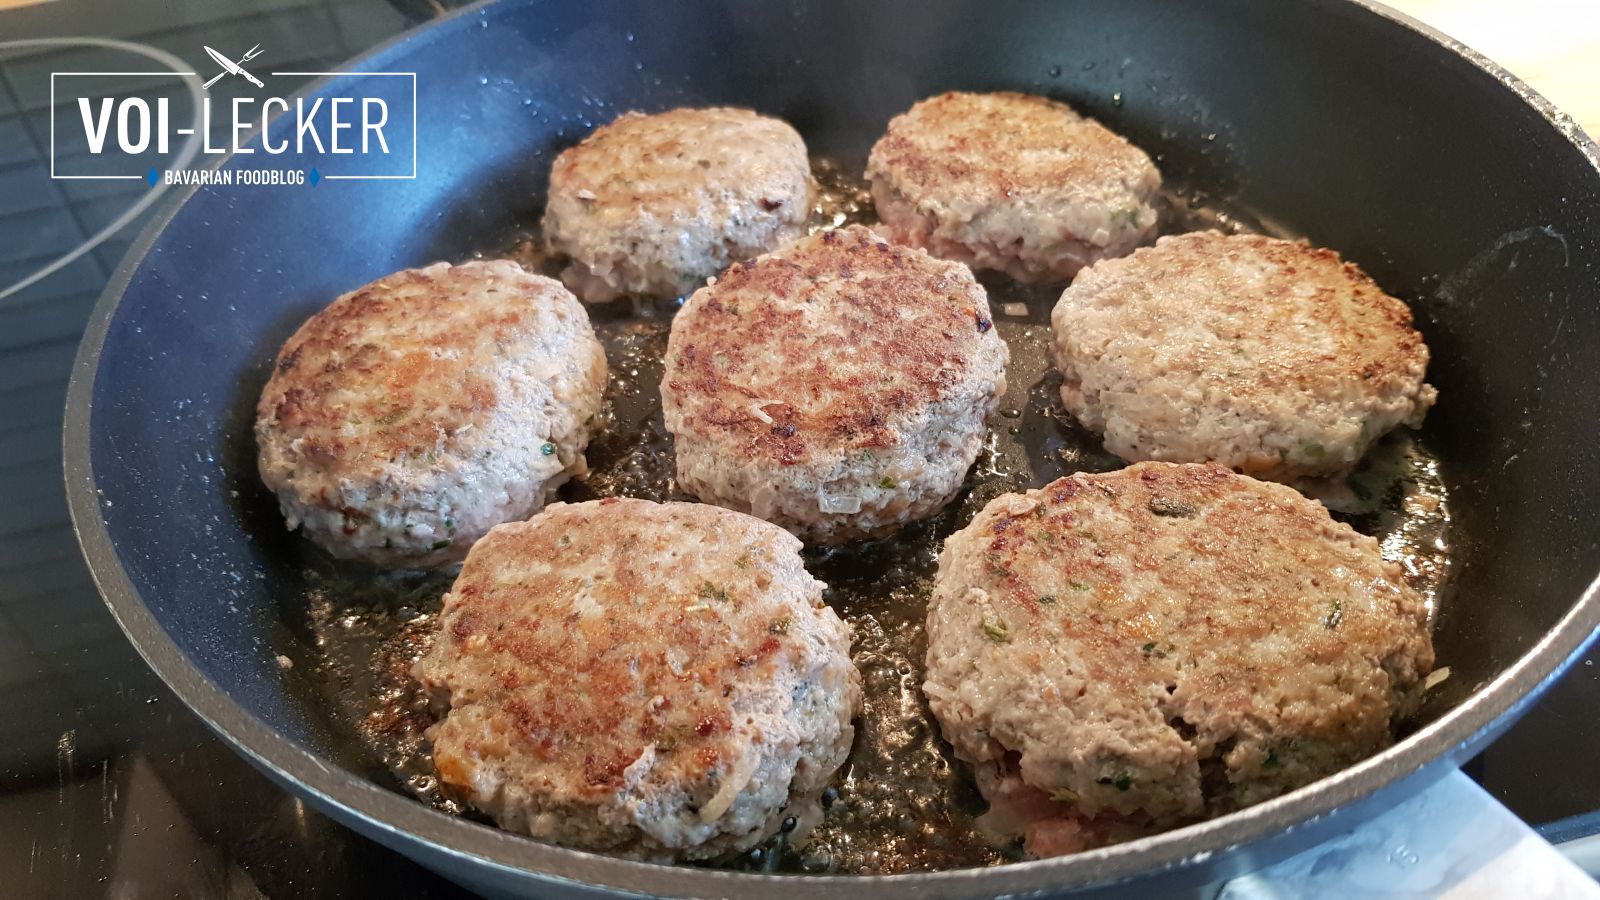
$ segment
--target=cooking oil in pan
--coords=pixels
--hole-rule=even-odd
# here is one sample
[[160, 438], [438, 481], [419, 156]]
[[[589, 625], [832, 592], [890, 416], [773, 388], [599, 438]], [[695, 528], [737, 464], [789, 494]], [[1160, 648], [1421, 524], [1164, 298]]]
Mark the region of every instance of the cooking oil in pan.
[[[767, 846], [728, 863], [735, 868], [768, 871], [887, 873], [988, 865], [1019, 857], [1017, 847], [994, 848], [980, 836], [974, 822], [984, 805], [938, 732], [921, 692], [925, 647], [924, 612], [942, 540], [999, 494], [1036, 487], [1074, 471], [1107, 471], [1123, 466], [1065, 412], [1048, 355], [1048, 314], [1060, 289], [1039, 289], [985, 276], [997, 329], [1010, 348], [1006, 393], [983, 451], [957, 500], [941, 515], [903, 530], [895, 539], [806, 554], [809, 570], [829, 585], [828, 602], [854, 627], [854, 655], [865, 685], [865, 704], [851, 756], [828, 796], [828, 815], [803, 848]], [[305, 607], [319, 660], [318, 679], [332, 708], [403, 788], [440, 810], [470, 815], [441, 793], [427, 751], [425, 730], [433, 721], [428, 698], [408, 671], [429, 646], [440, 597], [449, 586], [450, 574], [378, 574], [352, 571], [314, 587]], [[591, 316], [611, 363], [606, 406], [587, 454], [591, 475], [561, 491], [568, 501], [623, 495], [658, 500], [688, 499], [675, 485], [672, 445], [662, 421], [658, 388], [675, 301], [591, 307]], [[1376, 538], [1435, 613], [1449, 579], [1449, 500], [1435, 459], [1409, 431], [1388, 436], [1351, 480], [1364, 511], [1339, 517]], [[820, 194], [811, 219], [814, 229], [872, 220], [870, 197], [851, 169], [823, 159], [814, 166]], [[1208, 203], [1202, 195], [1167, 195], [1162, 218], [1163, 231], [1265, 231], [1259, 222]], [[534, 270], [556, 274], [534, 234], [521, 231], [485, 253], [513, 257]]]

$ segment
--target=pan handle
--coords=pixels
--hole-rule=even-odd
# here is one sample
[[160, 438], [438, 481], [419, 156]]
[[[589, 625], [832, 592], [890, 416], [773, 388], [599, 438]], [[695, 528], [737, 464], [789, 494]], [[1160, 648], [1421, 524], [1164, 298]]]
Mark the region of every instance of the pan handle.
[[1600, 884], [1465, 775], [1457, 770], [1422, 792], [1347, 833], [1279, 863], [1224, 884], [1216, 900], [1283, 900], [1306, 897], [1419, 898], [1516, 898], [1520, 900], [1581, 900], [1600, 897]]

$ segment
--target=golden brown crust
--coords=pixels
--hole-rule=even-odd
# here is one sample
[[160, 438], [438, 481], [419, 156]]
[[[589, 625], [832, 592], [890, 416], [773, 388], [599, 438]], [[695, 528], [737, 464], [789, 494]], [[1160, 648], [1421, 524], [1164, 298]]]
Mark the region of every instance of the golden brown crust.
[[444, 455], [455, 436], [485, 424], [501, 399], [498, 384], [507, 349], [541, 342], [544, 294], [567, 293], [556, 281], [524, 272], [512, 262], [481, 263], [402, 270], [344, 296], [304, 323], [282, 348], [258, 405], [259, 418], [272, 422], [277, 433], [294, 435], [301, 458], [312, 463], [349, 468], [354, 472], [421, 451]]
[[[805, 205], [805, 194], [795, 195], [789, 172], [773, 172], [767, 158], [750, 154], [748, 144], [761, 142], [790, 150], [800, 161], [806, 158], [804, 142], [789, 124], [739, 107], [677, 108], [649, 115], [631, 111], [600, 127], [579, 144], [559, 154], [551, 171], [551, 190], [575, 196], [599, 209], [628, 210], [634, 218], [671, 217], [684, 211], [686, 198], [706, 192], [708, 184], [733, 192], [771, 187], [773, 195], [754, 198], [757, 207], [771, 214], [790, 204]], [[803, 188], [806, 176], [803, 169], [797, 183]]]
[[500, 526], [474, 546], [444, 603], [438, 648], [418, 669], [424, 683], [448, 684], [452, 707], [480, 706], [491, 710], [496, 730], [435, 749], [442, 779], [462, 790], [472, 789], [471, 773], [481, 760], [524, 760], [536, 766], [537, 778], [557, 795], [578, 802], [613, 795], [623, 786], [624, 769], [652, 749], [657, 772], [678, 771], [684, 784], [702, 782], [709, 770], [725, 770], [739, 758], [750, 739], [743, 719], [747, 686], [787, 681], [810, 669], [819, 630], [830, 640], [843, 640], [843, 626], [821, 605], [821, 584], [805, 576], [798, 557], [799, 541], [763, 522], [713, 507], [612, 498], [593, 503], [551, 506], [533, 520]]
[[[1248, 703], [1252, 682], [1274, 678], [1250, 653], [1260, 640], [1275, 632], [1295, 631], [1298, 645], [1310, 658], [1338, 659], [1351, 648], [1379, 645], [1394, 635], [1396, 612], [1412, 619], [1423, 605], [1392, 564], [1383, 563], [1371, 541], [1330, 518], [1325, 509], [1289, 490], [1248, 480], [1218, 466], [1142, 463], [1114, 473], [1065, 477], [1036, 492], [1032, 509], [981, 515], [992, 567], [987, 587], [1022, 627], [1015, 637], [1021, 642], [1059, 622], [1062, 640], [1074, 642], [1096, 680], [1129, 689], [1161, 665], [1136, 651], [1147, 642], [1203, 647], [1216, 663], [1253, 676], [1221, 684], [1223, 705]], [[1387, 601], [1375, 608], [1354, 604], [1330, 627], [1333, 600], [1348, 590], [1374, 590]], [[1327, 588], [1328, 602], [1315, 602], [1319, 588]], [[1046, 595], [1058, 603], [1038, 603]]]
[[591, 422], [601, 406], [606, 374], [604, 353], [579, 302], [557, 282], [528, 273], [512, 260], [489, 260], [453, 266], [444, 263], [395, 273], [343, 296], [305, 323], [286, 343], [257, 405], [258, 470], [265, 484], [277, 493], [287, 522], [334, 554], [386, 566], [426, 568], [461, 560], [471, 543], [498, 523], [530, 516], [564, 480], [585, 470], [583, 453]]
[[937, 196], [951, 205], [999, 201], [1036, 192], [1067, 193], [1095, 184], [1132, 185], [1142, 180], [1138, 173], [1151, 165], [1148, 156], [1124, 138], [1055, 100], [1016, 92], [981, 94], [949, 92], [920, 101], [907, 113], [895, 118], [873, 150], [874, 172], [892, 173], [896, 189], [915, 204], [927, 196]]
[[1246, 806], [1335, 771], [1387, 745], [1393, 723], [1410, 711], [1433, 658], [1425, 604], [1373, 541], [1332, 520], [1324, 507], [1281, 485], [1258, 481], [1217, 466], [1147, 462], [1107, 474], [1075, 474], [1030, 492], [997, 498], [947, 542], [930, 606], [927, 691], [933, 711], [963, 760], [1017, 774], [1028, 786], [1059, 801], [1044, 804], [1044, 815], [1090, 818], [1107, 814], [1153, 830]]
[[[1110, 263], [1084, 271], [1071, 290], [1092, 294], [1125, 290], [1127, 315], [1149, 324], [1179, 308], [1189, 328], [1197, 319], [1222, 341], [1164, 346], [1170, 368], [1194, 367], [1206, 372], [1230, 372], [1230, 396], [1280, 395], [1286, 390], [1317, 391], [1328, 378], [1366, 382], [1378, 390], [1396, 380], [1414, 379], [1427, 363], [1428, 353], [1407, 304], [1383, 291], [1363, 270], [1330, 249], [1254, 234], [1224, 235], [1213, 231], [1164, 237], [1158, 247], [1137, 252], [1124, 263]], [[1312, 347], [1295, 339], [1308, 325], [1321, 322], [1321, 340]], [[1241, 343], [1248, 342], [1251, 366], [1237, 372], [1234, 363]], [[1264, 275], [1247, 282], [1233, 271], [1238, 264], [1264, 270]]]
[[1064, 375], [1063, 402], [1085, 425], [1106, 435], [1107, 448], [1128, 460], [1216, 461], [1256, 476], [1276, 480], [1338, 477], [1348, 472], [1375, 439], [1400, 424], [1418, 425], [1436, 396], [1423, 380], [1430, 355], [1405, 303], [1385, 293], [1366, 273], [1331, 250], [1264, 236], [1199, 232], [1161, 238], [1155, 246], [1084, 269], [1064, 293], [1052, 316], [1055, 355]]
[[1154, 235], [1159, 216], [1154, 204], [1161, 175], [1147, 155], [1118, 135], [1055, 100], [1016, 93], [957, 93], [929, 97], [894, 119], [870, 153], [866, 172], [883, 231], [899, 241], [979, 269], [998, 269], [1023, 282], [1064, 281], [1091, 262], [1127, 253]]
[[808, 237], [772, 254], [731, 267], [715, 283], [697, 292], [675, 319], [663, 385], [688, 430], [744, 449], [743, 454], [793, 466], [813, 459], [895, 446], [902, 439], [896, 425], [933, 403], [991, 391], [1005, 354], [994, 333], [985, 293], [965, 267], [887, 242], [865, 227], [853, 226]]
[[543, 227], [549, 249], [571, 261], [562, 276], [587, 302], [602, 302], [620, 295], [677, 296], [690, 292], [731, 262], [774, 249], [802, 234], [813, 186], [805, 143], [797, 132], [785, 122], [742, 109], [717, 107], [701, 109], [681, 108], [650, 115], [626, 113], [559, 155], [552, 168]]

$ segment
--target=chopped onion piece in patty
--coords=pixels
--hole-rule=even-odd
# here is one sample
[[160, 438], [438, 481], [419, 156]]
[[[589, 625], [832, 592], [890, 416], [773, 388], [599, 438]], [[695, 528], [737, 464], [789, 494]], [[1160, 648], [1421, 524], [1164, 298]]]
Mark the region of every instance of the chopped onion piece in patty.
[[824, 494], [818, 497], [819, 510], [824, 513], [840, 513], [851, 514], [859, 512], [862, 506], [861, 498], [857, 495], [842, 495], [832, 496]]

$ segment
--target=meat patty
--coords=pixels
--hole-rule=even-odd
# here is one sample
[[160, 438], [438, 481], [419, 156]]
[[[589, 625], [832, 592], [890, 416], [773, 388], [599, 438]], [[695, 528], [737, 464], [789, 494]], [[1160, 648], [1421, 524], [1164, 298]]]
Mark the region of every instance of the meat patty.
[[531, 520], [500, 525], [474, 547], [444, 602], [436, 645], [415, 666], [415, 674], [449, 709], [430, 733], [438, 775], [446, 791], [491, 815], [502, 827], [563, 845], [656, 861], [714, 858], [747, 850], [773, 835], [792, 816], [801, 834], [821, 818], [819, 797], [847, 756], [861, 699], [860, 677], [849, 656], [849, 628], [822, 601], [823, 584], [806, 574], [796, 538], [756, 518], [705, 505], [614, 498], [571, 505], [556, 503]]
[[276, 493], [287, 521], [335, 555], [389, 567], [428, 568], [461, 560], [473, 542], [497, 524], [531, 515], [561, 483], [586, 470], [583, 454], [606, 382], [606, 359], [580, 303], [556, 281], [526, 272], [514, 262], [499, 260], [402, 270], [342, 296], [302, 325], [283, 347], [258, 404], [255, 428], [261, 478]]
[[1062, 396], [1066, 406], [1086, 427], [1104, 435], [1106, 449], [1128, 460], [1213, 461], [1269, 480], [1334, 479], [1346, 476], [1377, 438], [1401, 424], [1417, 427], [1437, 394], [1423, 379], [1430, 355], [1404, 303], [1385, 293], [1365, 273], [1330, 250], [1262, 236], [1203, 232], [1161, 238], [1154, 247], [1086, 269], [1063, 294], [1052, 315], [1054, 357], [1064, 376]]
[[865, 227], [853, 226], [811, 236], [770, 255], [731, 267], [719, 280], [695, 293], [673, 321], [661, 384], [665, 424], [674, 435], [679, 486], [705, 501], [749, 512], [822, 545], [884, 535], [906, 522], [933, 514], [952, 499], [981, 449], [987, 418], [1005, 386], [1006, 347], [993, 328], [986, 294], [963, 265], [935, 259], [920, 250], [891, 245]]
[[980, 269], [998, 269], [1023, 282], [1065, 281], [1084, 266], [1101, 259], [1124, 255], [1153, 235], [1158, 221], [1154, 204], [1162, 179], [1149, 157], [1132, 143], [1064, 104], [1037, 96], [1005, 93], [945, 93], [920, 102], [893, 120], [870, 154], [867, 173], [877, 211], [892, 238]]
[[558, 156], [552, 169], [543, 227], [548, 249], [571, 260], [561, 277], [585, 302], [605, 302], [620, 296], [675, 297], [688, 293], [732, 262], [767, 252], [803, 234], [814, 190], [806, 147], [799, 134], [783, 121], [736, 108], [676, 109], [653, 115], [627, 113]]
[[1391, 743], [1392, 723], [1411, 712], [1434, 658], [1425, 603], [1371, 539], [1332, 519], [1324, 507], [1285, 486], [1264, 482], [1215, 466], [1145, 462], [1107, 474], [1074, 474], [1034, 491], [998, 497], [946, 542], [928, 611], [927, 698], [945, 734], [993, 804], [988, 822], [999, 832], [1024, 834], [1036, 856], [1063, 853], [1168, 828], [1259, 802], [1348, 766]]

